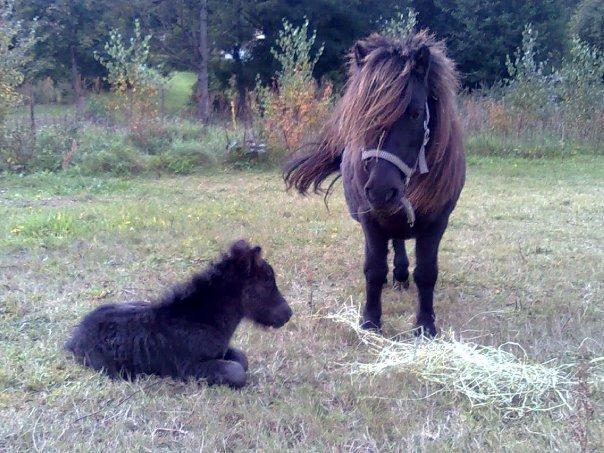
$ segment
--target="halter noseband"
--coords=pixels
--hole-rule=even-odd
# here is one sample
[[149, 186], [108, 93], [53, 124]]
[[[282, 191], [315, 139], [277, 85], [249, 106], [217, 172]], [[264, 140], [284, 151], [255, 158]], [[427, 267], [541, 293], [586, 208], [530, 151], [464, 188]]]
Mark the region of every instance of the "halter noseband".
[[[378, 149], [374, 149], [364, 150], [361, 155], [362, 161], [372, 158], [376, 158], [386, 160], [398, 168], [405, 176], [405, 186], [408, 185], [411, 177], [415, 172], [418, 167], [420, 174], [424, 174], [429, 171], [426, 160], [425, 149], [429, 141], [430, 133], [429, 125], [430, 114], [427, 100], [425, 106], [426, 116], [423, 123], [424, 131], [424, 138], [415, 163], [413, 167], [410, 167], [401, 160], [398, 156], [386, 151]], [[407, 197], [403, 196], [401, 200], [407, 214], [407, 218], [410, 226], [412, 227], [415, 221], [415, 214], [412, 206]]]

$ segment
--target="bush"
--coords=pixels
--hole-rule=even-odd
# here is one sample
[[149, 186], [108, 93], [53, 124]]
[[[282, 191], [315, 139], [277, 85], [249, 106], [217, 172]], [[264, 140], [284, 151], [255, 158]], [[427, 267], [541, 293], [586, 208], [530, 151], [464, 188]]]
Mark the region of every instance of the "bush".
[[133, 147], [120, 143], [111, 143], [103, 149], [82, 155], [77, 164], [77, 169], [81, 174], [92, 175], [103, 173], [108, 173], [117, 176], [126, 176], [143, 173], [149, 168], [149, 159]]
[[308, 19], [301, 26], [295, 27], [284, 19], [277, 43], [277, 48], [272, 48], [272, 53], [282, 69], [277, 73], [274, 88], [262, 87], [258, 82], [254, 94], [253, 108], [259, 119], [259, 126], [268, 143], [270, 150], [277, 153], [284, 150], [291, 152], [296, 150], [311, 136], [321, 129], [328, 115], [332, 105], [332, 86], [327, 82], [321, 90], [312, 76], [313, 69], [323, 50], [322, 45], [312, 57], [311, 51], [316, 39], [316, 31], [308, 36]]
[[64, 159], [71, 149], [72, 143], [78, 131], [73, 127], [69, 127], [54, 125], [42, 127], [38, 130], [32, 157], [29, 163], [30, 171], [56, 171], [62, 168]]
[[4, 132], [0, 138], [0, 169], [4, 170], [24, 172], [45, 171], [56, 171], [62, 168], [65, 157], [70, 151], [72, 142], [77, 135], [77, 129], [71, 126], [59, 125], [49, 125], [39, 128], [34, 138], [29, 127], [18, 125], [12, 128], [5, 128]]
[[202, 151], [202, 143], [198, 141], [184, 141], [178, 140], [172, 143], [168, 151], [153, 157], [151, 161], [151, 168], [158, 171], [162, 170], [178, 174], [189, 174], [200, 168], [208, 166], [212, 163], [212, 159]]
[[96, 95], [92, 95], [87, 98], [85, 112], [85, 117], [90, 120], [94, 122], [107, 124], [111, 124], [114, 122], [113, 117], [113, 113], [111, 108], [108, 104], [108, 102], [104, 97]]

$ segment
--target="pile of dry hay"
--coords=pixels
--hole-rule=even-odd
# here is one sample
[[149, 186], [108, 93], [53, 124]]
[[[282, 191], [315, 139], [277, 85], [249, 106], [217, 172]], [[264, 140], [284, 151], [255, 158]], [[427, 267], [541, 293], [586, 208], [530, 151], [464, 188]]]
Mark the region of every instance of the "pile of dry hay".
[[340, 312], [328, 315], [327, 318], [350, 327], [377, 358], [373, 363], [350, 363], [352, 374], [363, 374], [376, 375], [391, 372], [408, 373], [428, 382], [436, 384], [440, 390], [465, 396], [474, 407], [489, 405], [504, 411], [508, 415], [522, 415], [529, 412], [548, 411], [565, 406], [570, 409], [571, 390], [577, 383], [570, 373], [571, 365], [554, 365], [550, 363], [530, 363], [526, 356], [521, 359], [502, 348], [512, 345], [520, 346], [514, 343], [508, 343], [496, 348], [456, 339], [452, 332], [444, 333], [434, 340], [418, 339], [406, 342], [389, 339], [376, 333], [360, 329], [358, 323], [359, 315], [353, 308], [347, 307]]

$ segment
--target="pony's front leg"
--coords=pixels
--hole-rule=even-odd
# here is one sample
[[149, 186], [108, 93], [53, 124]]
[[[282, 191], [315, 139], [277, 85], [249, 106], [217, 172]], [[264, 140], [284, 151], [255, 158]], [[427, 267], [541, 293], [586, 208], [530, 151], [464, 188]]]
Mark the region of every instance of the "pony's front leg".
[[381, 233], [376, 226], [363, 224], [363, 228], [365, 235], [365, 258], [364, 271], [366, 283], [366, 301], [360, 326], [364, 329], [368, 329], [381, 330], [381, 297], [382, 289], [387, 279], [388, 267], [387, 262], [388, 242], [388, 238]]
[[405, 241], [402, 239], [393, 239], [392, 242], [394, 250], [393, 288], [396, 290], [409, 289], [409, 270], [408, 272], [409, 263], [405, 247]]
[[419, 302], [416, 323], [416, 335], [436, 336], [437, 331], [435, 325], [435, 316], [433, 306], [433, 301], [434, 289], [438, 275], [438, 265], [437, 261], [439, 244], [445, 229], [440, 229], [427, 235], [418, 237], [416, 241], [416, 259], [417, 263], [414, 272], [414, 278], [418, 291]]

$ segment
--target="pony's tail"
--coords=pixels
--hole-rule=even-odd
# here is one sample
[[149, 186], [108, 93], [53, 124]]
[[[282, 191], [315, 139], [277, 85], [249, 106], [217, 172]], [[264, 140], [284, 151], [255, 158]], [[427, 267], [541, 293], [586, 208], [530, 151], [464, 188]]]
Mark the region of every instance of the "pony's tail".
[[[293, 188], [301, 194], [306, 194], [312, 189], [313, 194], [324, 193], [328, 195], [335, 181], [339, 176], [342, 153], [333, 154], [328, 150], [324, 148], [320, 148], [310, 153], [295, 157], [289, 160], [283, 167], [283, 177], [288, 190]], [[322, 189], [322, 183], [333, 174], [337, 174], [335, 179], [330, 184], [327, 189]]]

